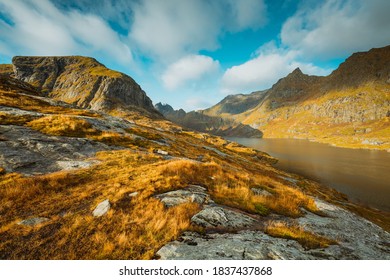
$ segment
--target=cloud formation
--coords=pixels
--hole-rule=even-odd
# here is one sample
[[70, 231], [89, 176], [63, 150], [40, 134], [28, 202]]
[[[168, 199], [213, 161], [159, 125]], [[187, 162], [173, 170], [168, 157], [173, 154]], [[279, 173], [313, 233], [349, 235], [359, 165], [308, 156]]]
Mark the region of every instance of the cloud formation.
[[281, 31], [281, 39], [283, 44], [304, 54], [312, 57], [319, 56], [324, 59], [345, 57], [353, 52], [367, 50], [373, 47], [380, 47], [390, 44], [390, 1], [386, 0], [327, 0], [313, 7], [304, 6], [298, 10], [295, 15], [288, 19], [284, 24]]
[[0, 51], [5, 54], [12, 54], [16, 52], [20, 54], [39, 55], [71, 55], [78, 54], [91, 56], [96, 55], [108, 56], [123, 64], [132, 63], [132, 54], [130, 48], [125, 44], [114, 30], [112, 30], [108, 24], [98, 16], [90, 14], [84, 14], [76, 10], [64, 11], [60, 10], [48, 0], [26, 1], [12, 1], [0, 0], [0, 8], [2, 15], [6, 20], [0, 20]]
[[141, 1], [133, 7], [134, 21], [129, 35], [131, 40], [139, 47], [139, 51], [146, 53], [159, 60], [167, 61], [176, 59], [178, 57], [201, 50], [212, 50], [218, 47], [218, 38], [223, 32], [228, 31], [235, 32], [249, 28], [255, 29], [265, 24], [266, 20], [266, 8], [263, 0], [218, 0], [214, 1], [202, 0], [188, 0], [184, 1], [178, 0], [158, 1], [160, 0], [150, 0], [146, 1]]
[[222, 92], [226, 94], [243, 93], [270, 88], [274, 83], [291, 72], [298, 67], [306, 74], [317, 75], [325, 75], [329, 73], [329, 70], [319, 68], [312, 64], [299, 61], [297, 52], [276, 47], [274, 43], [270, 42], [258, 50], [255, 57], [244, 63], [230, 68], [226, 70], [221, 80]]
[[207, 75], [213, 74], [217, 72], [219, 68], [219, 62], [214, 60], [210, 57], [202, 55], [190, 55], [182, 58], [170, 65], [162, 75], [163, 84], [166, 88], [170, 90], [174, 90], [182, 86], [186, 83], [190, 81], [195, 81], [200, 79]]

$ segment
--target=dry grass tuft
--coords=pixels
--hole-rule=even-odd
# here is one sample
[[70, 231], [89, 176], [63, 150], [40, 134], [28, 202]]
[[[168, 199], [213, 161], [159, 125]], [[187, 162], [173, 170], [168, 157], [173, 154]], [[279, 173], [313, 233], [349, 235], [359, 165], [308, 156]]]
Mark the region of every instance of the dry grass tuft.
[[305, 230], [305, 229], [298, 225], [289, 225], [284, 222], [277, 222], [273, 221], [275, 222], [270, 222], [267, 226], [265, 230], [266, 233], [272, 236], [286, 239], [290, 239], [298, 241], [305, 249], [310, 249], [325, 248], [329, 246], [338, 244], [337, 242], [328, 238], [314, 234]]

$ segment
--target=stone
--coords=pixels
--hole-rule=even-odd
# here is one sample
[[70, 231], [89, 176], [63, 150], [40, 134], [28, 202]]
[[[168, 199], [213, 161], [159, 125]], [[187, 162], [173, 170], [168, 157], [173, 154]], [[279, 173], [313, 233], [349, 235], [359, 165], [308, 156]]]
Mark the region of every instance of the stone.
[[265, 196], [272, 196], [272, 193], [271, 193], [264, 189], [258, 188], [251, 188], [252, 193], [256, 195]]
[[93, 211], [93, 216], [98, 217], [105, 215], [109, 210], [111, 206], [109, 200], [107, 199], [97, 205], [95, 209]]
[[34, 218], [27, 219], [20, 222], [18, 222], [18, 225], [30, 226], [34, 226], [48, 221], [50, 220], [48, 218], [40, 217], [32, 217]]
[[135, 197], [140, 193], [136, 192], [133, 192], [128, 195], [130, 197]]
[[212, 201], [206, 191], [206, 188], [196, 185], [191, 185], [185, 188], [157, 195], [155, 197], [161, 200], [166, 207], [171, 207], [176, 206], [180, 204], [191, 202], [197, 203], [201, 205], [211, 203]]
[[169, 153], [166, 151], [159, 149], [155, 152], [158, 154], [167, 156]]
[[237, 228], [249, 227], [256, 223], [256, 220], [245, 214], [218, 206], [210, 206], [202, 210], [191, 218], [191, 222], [197, 225], [209, 228], [212, 227]]

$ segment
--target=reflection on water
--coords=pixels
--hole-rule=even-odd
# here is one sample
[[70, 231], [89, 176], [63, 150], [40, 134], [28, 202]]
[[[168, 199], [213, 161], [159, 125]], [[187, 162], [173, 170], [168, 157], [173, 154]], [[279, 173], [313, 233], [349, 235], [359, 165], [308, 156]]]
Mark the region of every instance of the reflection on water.
[[242, 138], [230, 138], [228, 139], [250, 147], [266, 152], [279, 160], [276, 166], [284, 170], [305, 176], [325, 184], [338, 190], [348, 195], [351, 200], [360, 202], [381, 210], [390, 211], [390, 153], [384, 151], [345, 149], [308, 141], [295, 139], [264, 139]]

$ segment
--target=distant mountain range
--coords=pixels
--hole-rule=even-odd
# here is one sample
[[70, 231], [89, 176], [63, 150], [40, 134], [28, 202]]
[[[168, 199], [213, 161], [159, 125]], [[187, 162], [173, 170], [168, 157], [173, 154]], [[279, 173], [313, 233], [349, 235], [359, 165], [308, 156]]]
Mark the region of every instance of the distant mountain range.
[[[211, 132], [219, 130], [218, 123], [228, 132], [229, 120], [232, 124], [231, 129], [240, 125], [245, 125], [262, 132], [263, 137], [270, 138], [302, 138], [346, 147], [386, 149], [390, 149], [390, 127], [389, 123], [390, 111], [390, 46], [374, 49], [367, 52], [356, 53], [351, 56], [328, 76], [324, 77], [306, 75], [298, 68], [291, 73], [274, 84], [270, 89], [249, 94], [230, 95], [217, 104], [205, 110], [185, 114], [181, 113], [160, 111], [169, 119], [177, 123], [192, 129]], [[213, 129], [200, 125], [206, 117], [217, 118], [218, 122], [214, 122]], [[256, 134], [247, 134], [240, 131], [234, 136], [249, 137]]]

